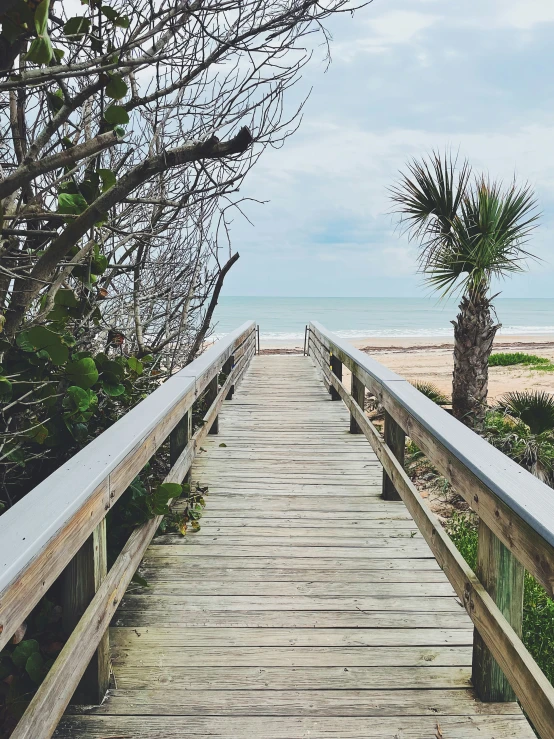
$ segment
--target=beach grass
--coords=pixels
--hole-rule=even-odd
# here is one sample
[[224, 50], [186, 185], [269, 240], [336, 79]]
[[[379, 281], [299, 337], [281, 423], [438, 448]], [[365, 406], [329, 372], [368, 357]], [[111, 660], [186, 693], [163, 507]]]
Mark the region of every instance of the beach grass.
[[547, 358], [521, 352], [513, 353], [495, 353], [490, 355], [489, 360], [489, 367], [500, 366], [524, 365], [543, 370], [549, 370], [554, 369], [554, 364]]

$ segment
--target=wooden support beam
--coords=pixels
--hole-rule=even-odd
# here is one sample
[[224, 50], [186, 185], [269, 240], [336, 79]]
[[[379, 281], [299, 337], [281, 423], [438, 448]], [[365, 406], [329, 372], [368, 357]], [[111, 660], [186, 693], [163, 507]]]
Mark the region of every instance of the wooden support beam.
[[[70, 562], [64, 572], [62, 598], [62, 622], [64, 630], [68, 635], [72, 633], [97, 592], [107, 573], [106, 526], [106, 519], [103, 519]], [[100, 704], [108, 690], [110, 675], [109, 646], [109, 635], [107, 630], [102, 637], [94, 654], [73, 696], [73, 702], [79, 704]]]
[[[234, 365], [234, 356], [232, 356], [223, 364], [222, 371], [226, 376], [230, 375]], [[234, 383], [230, 388], [224, 400], [232, 400], [233, 395], [235, 388]]]
[[[342, 362], [335, 356], [332, 353], [330, 356], [330, 363], [331, 369], [333, 373], [338, 379], [342, 381]], [[331, 399], [334, 401], [340, 400], [341, 398], [339, 394], [333, 386], [331, 386], [330, 391]]]
[[[209, 408], [215, 400], [218, 394], [218, 376], [216, 375], [210, 382], [207, 387], [207, 390], [205, 395], [206, 407]], [[213, 435], [218, 434], [219, 430], [218, 423], [218, 416], [216, 416], [207, 434]]]
[[[389, 414], [385, 410], [384, 419], [384, 441], [398, 461], [401, 466], [404, 467], [405, 449], [405, 440], [406, 436], [403, 430]], [[396, 489], [393, 482], [388, 475], [383, 469], [382, 496], [384, 500], [402, 500]]]
[[[352, 373], [351, 378], [351, 396], [361, 409], [364, 409], [365, 399], [365, 387], [361, 381]], [[351, 412], [350, 419], [350, 434], [361, 434], [363, 433], [355, 419], [354, 415]]]
[[[524, 568], [481, 520], [479, 525], [476, 575], [516, 633], [521, 637], [523, 614]], [[504, 674], [479, 634], [475, 629], [474, 638], [472, 679], [475, 688], [481, 700], [489, 702], [510, 702], [515, 700], [515, 694]]]
[[[178, 423], [170, 435], [170, 464], [173, 467], [186, 447], [192, 436], [192, 410], [189, 410]], [[184, 480], [185, 484], [190, 482], [190, 469], [186, 475]]]

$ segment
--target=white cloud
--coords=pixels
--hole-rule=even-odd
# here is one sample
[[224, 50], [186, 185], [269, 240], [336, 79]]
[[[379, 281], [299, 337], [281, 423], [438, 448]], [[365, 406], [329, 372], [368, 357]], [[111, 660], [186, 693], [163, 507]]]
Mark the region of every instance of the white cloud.
[[350, 42], [333, 45], [332, 53], [334, 58], [339, 58], [343, 61], [351, 61], [358, 53], [383, 53], [398, 45], [404, 45], [414, 43], [421, 32], [436, 24], [440, 16], [413, 11], [401, 10], [394, 10], [367, 20], [360, 26], [361, 34]]
[[527, 30], [544, 23], [554, 23], [554, 0], [497, 0], [498, 10], [498, 20], [500, 25], [505, 25], [512, 26], [518, 29]]

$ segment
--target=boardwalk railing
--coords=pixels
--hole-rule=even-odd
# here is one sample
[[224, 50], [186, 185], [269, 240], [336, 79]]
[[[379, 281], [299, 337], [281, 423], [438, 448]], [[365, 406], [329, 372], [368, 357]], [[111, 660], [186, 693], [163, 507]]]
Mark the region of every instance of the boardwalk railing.
[[[78, 685], [82, 702], [99, 703], [102, 699], [110, 682], [107, 627], [163, 516], [158, 516], [134, 531], [108, 573], [106, 559], [106, 514], [169, 436], [171, 469], [164, 482], [182, 483], [206, 434], [217, 432], [217, 416], [223, 400], [230, 398], [255, 352], [257, 327], [249, 321], [212, 346], [198, 359], [180, 371], [34, 489], [0, 518], [0, 649], [4, 646], [55, 580], [64, 572], [64, 620], [73, 627], [71, 635], [12, 735], [13, 739], [50, 737]], [[192, 407], [203, 394], [208, 409], [198, 430], [192, 436]], [[221, 372], [226, 376], [220, 389], [218, 382]]]
[[[314, 321], [308, 325], [308, 352], [319, 367], [333, 399], [342, 399], [351, 413], [350, 431], [365, 435], [384, 467], [383, 498], [402, 499], [474, 623], [473, 682], [479, 697], [486, 701], [513, 701], [512, 689], [543, 739], [554, 737], [554, 690], [521, 641], [524, 567], [542, 584], [550, 596], [554, 596], [554, 491], [492, 446], [418, 391], [410, 383], [324, 328]], [[404, 470], [404, 446], [407, 434], [479, 516], [477, 576], [469, 567], [421, 497]], [[366, 388], [385, 409], [384, 439], [363, 411]], [[342, 365], [352, 372], [351, 393], [342, 382]]]

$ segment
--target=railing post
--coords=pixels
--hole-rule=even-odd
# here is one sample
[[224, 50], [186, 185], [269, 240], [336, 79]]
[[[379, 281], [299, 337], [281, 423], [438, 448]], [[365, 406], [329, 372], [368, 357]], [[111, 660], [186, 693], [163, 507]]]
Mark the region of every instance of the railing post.
[[[234, 356], [232, 356], [223, 364], [222, 371], [227, 377], [231, 374], [234, 364]], [[230, 388], [226, 396], [225, 400], [232, 400], [235, 388], [234, 383]]]
[[[338, 379], [342, 381], [342, 362], [335, 356], [331, 352], [330, 357], [330, 363], [331, 369], [333, 373]], [[340, 395], [335, 388], [331, 384], [329, 391], [331, 396], [331, 400], [335, 401], [338, 400], [342, 400]]]
[[[65, 569], [63, 577], [62, 608], [62, 625], [67, 635], [71, 634], [100, 586], [107, 573], [106, 522], [105, 517], [98, 525]], [[73, 703], [97, 705], [101, 703], [109, 687], [110, 672], [109, 649], [109, 634], [107, 629], [100, 641], [94, 656], [86, 669], [73, 697]]]
[[[386, 444], [402, 466], [404, 465], [405, 451], [405, 433], [392, 417], [385, 410], [384, 417], [384, 440]], [[392, 481], [383, 469], [382, 494], [382, 498], [386, 500], [393, 501], [401, 500], [401, 497], [396, 490]]]
[[[364, 410], [365, 398], [365, 385], [357, 378], [352, 371], [351, 380], [351, 395], [354, 401], [359, 405], [362, 410]], [[352, 413], [350, 416], [350, 434], [361, 434], [362, 432]]]
[[[192, 409], [183, 415], [181, 419], [176, 425], [170, 435], [170, 463], [171, 467], [175, 464], [177, 460], [186, 447], [192, 436]], [[190, 482], [190, 468], [185, 477], [184, 482], [186, 483]]]
[[[215, 400], [217, 396], [218, 392], [218, 374], [216, 374], [214, 378], [211, 380], [207, 386], [207, 389], [205, 397], [206, 401], [206, 412]], [[216, 416], [208, 432], [209, 436], [210, 435], [218, 434], [219, 429], [218, 424], [218, 416]]]
[[[517, 634], [521, 637], [523, 614], [524, 568], [482, 520], [479, 525], [476, 575]], [[472, 678], [475, 689], [480, 699], [489, 702], [515, 702], [516, 696], [504, 674], [486, 646], [475, 628], [473, 651]]]

